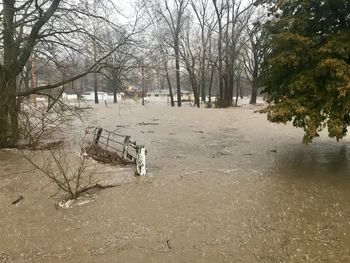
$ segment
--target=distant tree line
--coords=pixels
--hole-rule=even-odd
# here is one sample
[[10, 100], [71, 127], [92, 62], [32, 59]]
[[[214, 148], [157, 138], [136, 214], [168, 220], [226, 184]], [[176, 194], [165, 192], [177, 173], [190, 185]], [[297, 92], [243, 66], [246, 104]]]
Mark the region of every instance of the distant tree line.
[[112, 92], [117, 104], [117, 94], [124, 86], [131, 85], [142, 87], [143, 95], [147, 89], [164, 88], [169, 90], [171, 106], [181, 106], [181, 91], [189, 87], [194, 96], [194, 103], [198, 108], [202, 105], [222, 107], [237, 106], [238, 99], [243, 95], [242, 87], [248, 83], [250, 87], [250, 103], [255, 104], [259, 90], [264, 93], [270, 105], [264, 111], [270, 121], [285, 123], [289, 121], [305, 130], [305, 142], [310, 142], [324, 127], [328, 126], [329, 136], [339, 139], [345, 135], [350, 121], [350, 69], [349, 65], [350, 49], [350, 5], [348, 0], [321, 1], [283, 0], [134, 0], [135, 12], [128, 20], [113, 0], [77, 0], [73, 1], [53, 0], [2, 0], [0, 7], [0, 147], [14, 146], [20, 136], [19, 117], [23, 108], [21, 103], [31, 95], [43, 95], [55, 100], [65, 91], [71, 90], [79, 94], [91, 88], [95, 93], [95, 103], [99, 103], [97, 93], [101, 90]]

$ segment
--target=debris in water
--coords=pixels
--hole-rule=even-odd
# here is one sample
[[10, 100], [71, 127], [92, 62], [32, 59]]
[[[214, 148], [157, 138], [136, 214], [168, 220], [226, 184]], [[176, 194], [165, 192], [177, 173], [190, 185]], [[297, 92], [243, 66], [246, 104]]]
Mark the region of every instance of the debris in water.
[[170, 241], [169, 238], [166, 242], [167, 247], [170, 251], [170, 248], [171, 250]]
[[84, 158], [86, 155], [97, 161], [101, 163], [115, 165], [126, 165], [130, 163], [130, 162], [123, 160], [116, 152], [112, 152], [105, 150], [100, 147], [96, 145], [92, 145], [90, 146], [85, 148], [85, 150], [86, 154], [84, 154]]
[[75, 199], [63, 200], [56, 203], [56, 208], [68, 209], [72, 208], [76, 206], [81, 206], [89, 203], [95, 201], [95, 198], [88, 196], [83, 196], [85, 197], [80, 197], [77, 199]]
[[276, 153], [277, 153], [277, 149], [275, 148], [276, 149], [269, 150], [268, 149], [267, 154]]
[[19, 198], [12, 202], [13, 206], [14, 205], [18, 203], [25, 198], [21, 195], [20, 194]]
[[159, 125], [159, 123], [143, 122], [137, 124], [141, 126], [142, 125]]
[[73, 199], [69, 199], [68, 201], [60, 201], [57, 203], [57, 207], [59, 207], [63, 209], [67, 209], [72, 208], [72, 205], [74, 201]]

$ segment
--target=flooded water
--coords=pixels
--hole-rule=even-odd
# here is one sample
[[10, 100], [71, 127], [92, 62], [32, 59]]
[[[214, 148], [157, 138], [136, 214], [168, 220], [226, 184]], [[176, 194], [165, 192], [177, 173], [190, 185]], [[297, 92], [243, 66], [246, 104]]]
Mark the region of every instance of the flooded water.
[[[58, 196], [51, 197], [56, 191], [52, 185], [47, 185], [47, 180], [23, 161], [20, 154], [12, 151], [0, 151], [0, 164], [3, 169], [0, 173], [0, 261], [9, 262], [350, 262], [350, 141], [348, 137], [338, 144], [324, 135], [309, 146], [301, 145], [302, 131], [291, 127], [267, 123], [263, 115], [253, 113], [257, 108], [247, 107], [231, 109], [206, 109], [184, 108], [180, 109], [148, 105], [144, 108], [131, 104], [119, 106], [97, 106], [90, 116], [90, 122], [84, 126], [101, 126], [107, 129], [130, 135], [139, 143], [146, 145], [148, 175], [143, 178], [134, 178], [132, 169], [125, 170], [109, 167], [100, 167], [99, 174], [107, 173], [121, 182], [121, 186], [94, 193], [94, 201], [85, 205], [65, 210], [53, 208]], [[17, 204], [11, 204], [19, 195], [25, 198]], [[151, 122], [155, 125], [144, 125]]]

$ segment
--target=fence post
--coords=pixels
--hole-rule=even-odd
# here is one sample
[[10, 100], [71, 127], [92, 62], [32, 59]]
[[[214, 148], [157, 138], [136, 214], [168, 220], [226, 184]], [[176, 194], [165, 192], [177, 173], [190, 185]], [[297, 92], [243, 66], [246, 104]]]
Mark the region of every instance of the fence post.
[[136, 173], [141, 176], [146, 175], [146, 156], [145, 147], [143, 146], [136, 146], [136, 164], [137, 168]]
[[128, 156], [128, 150], [130, 142], [130, 136], [126, 136], [124, 141], [123, 152], [123, 159], [126, 160], [128, 159], [127, 154]]
[[94, 142], [97, 146], [98, 143], [103, 130], [102, 128], [98, 128], [97, 132], [94, 139]]

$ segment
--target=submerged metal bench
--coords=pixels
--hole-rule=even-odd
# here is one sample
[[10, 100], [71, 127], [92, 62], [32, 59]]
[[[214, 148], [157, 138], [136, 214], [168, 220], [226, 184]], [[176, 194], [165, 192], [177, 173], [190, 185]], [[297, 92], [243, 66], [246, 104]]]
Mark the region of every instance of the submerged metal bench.
[[136, 164], [136, 174], [141, 176], [146, 175], [146, 155], [145, 146], [141, 145], [137, 145], [136, 141], [131, 141], [131, 137], [127, 135], [123, 135], [113, 132], [104, 129], [100, 127], [96, 127], [94, 131], [93, 142], [95, 145], [99, 145], [107, 150], [111, 150], [116, 152], [120, 154], [121, 158], [127, 161], [130, 161]]

